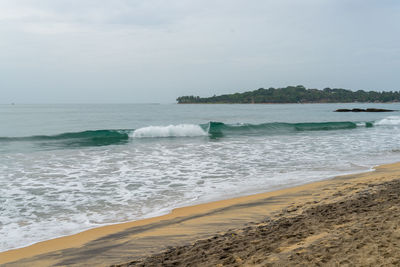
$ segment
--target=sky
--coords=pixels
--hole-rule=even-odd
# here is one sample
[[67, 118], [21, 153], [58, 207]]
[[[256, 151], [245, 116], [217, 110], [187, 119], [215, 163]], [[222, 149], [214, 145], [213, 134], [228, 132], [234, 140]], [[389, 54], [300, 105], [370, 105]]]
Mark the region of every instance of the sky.
[[283, 87], [290, 85], [303, 85], [308, 88], [345, 88], [355, 90], [400, 90], [400, 1], [389, 0], [187, 0], [0, 0], [0, 103], [174, 103], [177, 97], [183, 95], [207, 96], [246, 91], [260, 88]]

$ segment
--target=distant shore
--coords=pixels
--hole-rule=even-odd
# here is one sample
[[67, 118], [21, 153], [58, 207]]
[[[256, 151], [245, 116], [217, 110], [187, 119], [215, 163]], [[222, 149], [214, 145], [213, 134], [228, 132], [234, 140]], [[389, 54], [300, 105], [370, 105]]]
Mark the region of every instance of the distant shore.
[[121, 266], [155, 266], [160, 265], [195, 266], [254, 265], [252, 264], [271, 265], [302, 264], [307, 265], [330, 264], [357, 264], [361, 265], [398, 264], [400, 260], [400, 163], [378, 166], [375, 171], [353, 175], [349, 175], [277, 191], [192, 206], [173, 210], [170, 214], [149, 219], [97, 228], [74, 235], [42, 242], [28, 247], [0, 253], [0, 264], [7, 266], [50, 266], [54, 265], [79, 266], [108, 266], [114, 264]]
[[219, 102], [215, 102], [195, 103], [177, 103], [175, 104], [182, 105], [193, 105], [202, 104], [207, 105], [205, 104], [218, 105], [224, 105], [222, 104], [231, 105], [284, 105], [289, 104], [293, 105], [300, 104], [373, 104], [396, 104], [400, 102], [398, 101], [394, 101], [390, 102], [289, 102], [279, 103], [273, 102], [253, 103], [239, 103]]
[[194, 95], [181, 96], [176, 99], [178, 103], [241, 103], [245, 104], [260, 103], [351, 103], [358, 102], [379, 103], [400, 102], [400, 91], [381, 92], [377, 91], [366, 91], [360, 90], [354, 91], [341, 88], [324, 88], [323, 90], [315, 89], [308, 89], [301, 85], [296, 86], [288, 86], [284, 88], [275, 88], [271, 87], [267, 89], [263, 88], [260, 88], [256, 90], [239, 93], [227, 94], [216, 96], [207, 97], [193, 96]]

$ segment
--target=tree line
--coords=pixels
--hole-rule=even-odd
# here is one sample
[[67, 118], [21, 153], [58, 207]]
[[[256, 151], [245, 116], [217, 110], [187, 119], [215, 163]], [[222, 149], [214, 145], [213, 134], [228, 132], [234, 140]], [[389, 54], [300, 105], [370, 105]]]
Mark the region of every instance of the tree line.
[[400, 91], [385, 91], [381, 92], [360, 90], [354, 91], [338, 88], [333, 89], [329, 88], [326, 88], [322, 90], [314, 89], [307, 89], [301, 85], [297, 86], [290, 86], [283, 88], [270, 88], [266, 89], [262, 88], [253, 91], [249, 91], [242, 93], [227, 94], [223, 95], [209, 97], [189, 96], [182, 96], [177, 98], [177, 102], [180, 104], [201, 103], [239, 103], [243, 104], [252, 103], [339, 103], [362, 102], [375, 102], [379, 103], [390, 102], [400, 102]]

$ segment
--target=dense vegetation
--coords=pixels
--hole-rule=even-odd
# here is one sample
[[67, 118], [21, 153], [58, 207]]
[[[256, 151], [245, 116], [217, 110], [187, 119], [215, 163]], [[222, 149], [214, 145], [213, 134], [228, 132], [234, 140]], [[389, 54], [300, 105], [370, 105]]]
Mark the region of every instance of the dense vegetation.
[[271, 88], [267, 89], [261, 88], [257, 90], [240, 93], [222, 95], [202, 98], [198, 96], [182, 96], [177, 98], [178, 104], [195, 103], [337, 103], [360, 102], [400, 102], [400, 91], [381, 92], [369, 91], [367, 92], [362, 90], [354, 91], [343, 89], [336, 89], [326, 88], [322, 90], [314, 89], [307, 89], [303, 86], [299, 85], [300, 86], [289, 86], [285, 88]]

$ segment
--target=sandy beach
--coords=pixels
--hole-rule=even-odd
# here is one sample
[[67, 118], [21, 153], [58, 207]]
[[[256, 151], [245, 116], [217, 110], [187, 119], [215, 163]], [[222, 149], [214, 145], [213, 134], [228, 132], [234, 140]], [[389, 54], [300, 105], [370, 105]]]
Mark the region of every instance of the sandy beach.
[[400, 202], [400, 163], [378, 166], [375, 171], [353, 175], [342, 176], [318, 182], [281, 190], [176, 209], [169, 214], [154, 218], [96, 228], [75, 235], [54, 239], [23, 248], [0, 253], [0, 265], [5, 266], [193, 266], [237, 266], [334, 265], [355, 266], [400, 265], [400, 222], [399, 218]]
[[0, 267], [74, 267], [185, 266], [189, 267], [260, 266], [400, 266], [400, 76], [396, 70], [400, 70], [400, 1], [262, 1], [102, 0], [92, 1], [42, 0], [30, 1], [0, 0], [0, 92]]

